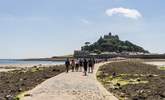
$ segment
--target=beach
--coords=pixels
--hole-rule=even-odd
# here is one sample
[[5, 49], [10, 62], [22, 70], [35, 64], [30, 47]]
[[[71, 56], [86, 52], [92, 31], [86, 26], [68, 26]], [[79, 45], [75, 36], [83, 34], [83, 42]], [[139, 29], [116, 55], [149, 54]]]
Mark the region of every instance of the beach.
[[153, 65], [160, 66], [165, 66], [165, 61], [152, 61], [150, 62], [144, 62], [144, 63]]
[[[122, 98], [140, 98], [140, 95], [144, 98], [151, 98], [153, 97], [148, 95], [156, 95], [154, 91], [160, 92], [161, 94], [154, 98], [160, 98], [164, 98], [163, 86], [164, 82], [164, 70], [158, 70], [155, 65], [160, 66], [164, 65], [164, 61], [149, 61], [147, 60], [142, 62], [138, 60], [128, 60], [124, 61], [113, 61], [101, 63], [96, 64], [94, 73], [92, 74], [88, 73], [88, 76], [84, 77], [82, 72], [73, 72], [65, 73], [65, 65], [43, 64], [11, 64], [1, 65], [0, 80], [0, 90], [1, 94], [0, 95], [0, 99], [5, 100], [6, 96], [14, 98], [24, 98], [20, 100], [38, 100], [38, 98], [41, 100], [47, 98], [50, 100], [55, 100], [52, 98], [58, 98], [58, 100], [65, 100], [66, 96], [70, 100], [110, 100], [106, 98], [114, 98], [111, 100], [116, 100]], [[139, 88], [141, 92], [144, 90], [146, 95], [142, 95], [138, 94], [135, 89]], [[110, 76], [114, 73], [112, 72], [116, 72], [117, 77], [112, 80]], [[147, 90], [143, 89], [142, 87], [148, 88], [151, 93], [146, 92]], [[122, 80], [118, 81], [117, 78], [121, 78]], [[158, 85], [162, 87], [162, 89], [159, 89]], [[154, 85], [154, 89], [150, 88]], [[128, 79], [128, 82], [123, 79]], [[130, 85], [127, 83], [132, 82]], [[110, 86], [109, 81], [111, 84]], [[118, 84], [119, 86], [115, 85]], [[116, 97], [112, 96], [115, 95]], [[86, 93], [83, 92], [88, 92]]]
[[64, 61], [30, 61], [16, 60], [0, 60], [0, 72], [3, 72], [15, 70], [19, 70], [29, 68], [36, 66], [37, 67], [47, 67], [55, 65], [63, 65], [64, 63]]
[[[66, 100], [66, 96], [69, 100], [110, 100], [107, 98], [111, 98], [113, 100], [117, 100], [113, 95], [106, 91], [102, 85], [97, 81], [96, 76], [97, 71], [99, 67], [105, 64], [106, 63], [98, 63], [100, 64], [96, 64], [94, 73], [88, 73], [88, 76], [84, 76], [82, 72], [71, 72], [67, 73], [63, 71], [65, 71], [65, 66], [63, 65], [53, 65], [45, 67], [39, 67], [35, 66], [31, 67], [23, 68], [21, 70], [17, 70], [5, 72], [0, 72], [0, 96], [2, 100], [6, 100], [6, 98], [10, 99], [10, 98], [14, 99], [23, 98], [20, 100], [45, 100], [46, 98], [50, 100]], [[21, 97], [23, 96], [24, 98]]]

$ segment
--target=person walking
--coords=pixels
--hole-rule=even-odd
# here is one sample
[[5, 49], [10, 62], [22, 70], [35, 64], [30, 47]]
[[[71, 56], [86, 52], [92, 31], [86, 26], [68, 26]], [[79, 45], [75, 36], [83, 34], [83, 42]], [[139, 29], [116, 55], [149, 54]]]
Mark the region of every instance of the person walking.
[[69, 58], [67, 58], [66, 62], [65, 60], [66, 71], [68, 74], [70, 63]]
[[71, 63], [72, 72], [74, 72], [75, 66], [75, 60], [72, 60]]
[[81, 72], [82, 71], [83, 63], [82, 59], [79, 59], [79, 71]]
[[94, 67], [96, 62], [94, 58], [92, 60], [92, 70], [91, 68], [92, 72], [93, 74]]
[[78, 72], [79, 66], [79, 61], [77, 59], [75, 62], [75, 68], [76, 72]]
[[88, 60], [88, 73], [92, 73], [92, 70], [93, 62], [91, 58]]
[[83, 63], [84, 71], [85, 76], [87, 76], [87, 71], [88, 63], [86, 59], [85, 58]]

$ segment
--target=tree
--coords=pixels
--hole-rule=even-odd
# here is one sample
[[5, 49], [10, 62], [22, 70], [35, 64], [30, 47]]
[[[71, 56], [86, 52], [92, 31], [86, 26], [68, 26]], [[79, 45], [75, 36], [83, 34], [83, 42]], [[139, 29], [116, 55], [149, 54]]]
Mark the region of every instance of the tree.
[[129, 41], [122, 41], [120, 40], [118, 35], [114, 35], [108, 34], [110, 35], [104, 35], [104, 37], [100, 37], [96, 42], [92, 44], [89, 42], [85, 42], [85, 46], [82, 47], [82, 50], [85, 50], [91, 52], [97, 52], [95, 53], [102, 52], [124, 52], [122, 51], [131, 52], [142, 52], [147, 53], [149, 52], [143, 49], [143, 48], [134, 44]]
[[89, 46], [90, 44], [90, 42], [85, 42], [85, 46]]

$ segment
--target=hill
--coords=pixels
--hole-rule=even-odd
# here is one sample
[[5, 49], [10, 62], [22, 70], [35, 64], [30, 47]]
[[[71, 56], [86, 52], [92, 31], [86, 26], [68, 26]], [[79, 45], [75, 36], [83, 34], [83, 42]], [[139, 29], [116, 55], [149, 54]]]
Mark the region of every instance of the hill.
[[89, 43], [91, 42], [85, 42], [85, 46], [83, 46], [82, 45], [81, 50], [86, 51], [97, 53], [106, 52], [118, 52], [116, 53], [125, 52], [135, 52], [148, 53], [148, 51], [139, 46], [134, 44], [129, 41], [124, 41], [120, 40], [118, 35], [112, 35], [110, 32], [108, 35], [104, 35], [103, 37], [101, 36], [97, 41], [92, 44]]

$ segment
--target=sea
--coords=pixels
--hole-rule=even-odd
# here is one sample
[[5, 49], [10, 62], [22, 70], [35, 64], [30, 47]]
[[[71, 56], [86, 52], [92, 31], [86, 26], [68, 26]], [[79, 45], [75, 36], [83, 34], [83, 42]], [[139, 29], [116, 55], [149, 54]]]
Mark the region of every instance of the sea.
[[50, 65], [48, 64], [53, 65], [59, 65], [64, 64], [64, 61], [38, 61], [40, 60], [36, 61], [38, 60], [32, 61], [26, 61], [22, 60], [10, 59], [0, 59], [0, 65], [12, 65], [12, 64], [16, 65], [23, 64], [31, 64], [35, 65], [36, 63], [36, 65], [41, 64], [47, 64]]

